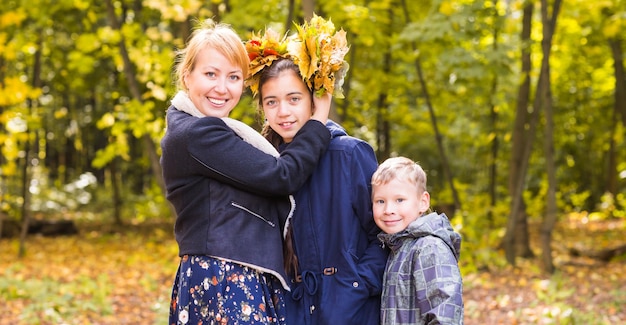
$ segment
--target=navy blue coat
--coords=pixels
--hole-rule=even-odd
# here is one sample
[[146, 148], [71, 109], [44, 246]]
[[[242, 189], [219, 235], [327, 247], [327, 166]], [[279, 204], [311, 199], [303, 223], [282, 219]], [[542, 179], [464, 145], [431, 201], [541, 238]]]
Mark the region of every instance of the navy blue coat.
[[219, 118], [210, 117], [196, 118], [171, 106], [167, 112], [167, 131], [161, 142], [162, 152], [161, 161], [168, 199], [176, 210], [175, 234], [180, 255], [207, 255], [250, 266], [260, 271], [273, 274], [286, 285], [282, 251], [284, 222], [289, 213], [290, 207], [287, 195], [299, 188], [306, 180], [325, 151], [329, 141], [330, 134], [321, 122], [308, 121], [293, 140], [293, 146], [278, 158], [262, 152], [243, 140]]
[[292, 288], [286, 299], [289, 323], [298, 325], [351, 324], [360, 325], [379, 324], [380, 300], [384, 270], [388, 253], [376, 236], [380, 231], [373, 220], [371, 198], [371, 177], [378, 164], [372, 148], [366, 142], [350, 136], [336, 123], [329, 121], [326, 126], [331, 132], [331, 144], [311, 177], [294, 195], [296, 202], [296, 209], [292, 220], [294, 244], [299, 265], [299, 274], [295, 276], [289, 274]]

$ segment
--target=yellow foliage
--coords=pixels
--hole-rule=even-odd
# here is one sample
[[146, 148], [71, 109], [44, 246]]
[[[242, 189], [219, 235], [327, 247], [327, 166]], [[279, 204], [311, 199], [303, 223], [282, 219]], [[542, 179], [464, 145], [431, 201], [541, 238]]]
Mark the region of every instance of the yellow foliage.
[[455, 10], [453, 6], [451, 1], [443, 1], [440, 6], [439, 8], [439, 12], [443, 14], [443, 15], [450, 16], [454, 14], [455, 12]]
[[623, 25], [623, 21], [616, 19], [612, 19], [608, 21], [608, 23], [604, 26], [603, 30], [603, 34], [608, 38], [614, 38], [620, 35], [624, 29], [622, 25]]
[[36, 98], [41, 95], [41, 89], [34, 89], [25, 82], [21, 81], [19, 77], [8, 77], [4, 79], [4, 87], [0, 88], [0, 106], [12, 106], [17, 105], [23, 103], [28, 99], [32, 99]]
[[63, 118], [63, 117], [67, 116], [68, 112], [68, 110], [66, 107], [62, 107], [54, 111], [54, 117], [57, 119]]
[[321, 95], [327, 92], [331, 93], [337, 98], [343, 98], [343, 93], [341, 88], [344, 78], [349, 66], [344, 59], [349, 49], [346, 37], [346, 32], [342, 29], [335, 33], [335, 27], [331, 20], [327, 20], [314, 14], [310, 21], [301, 26], [296, 26], [297, 32], [293, 41], [288, 44], [289, 51], [300, 70], [303, 80], [309, 88], [313, 90], [316, 95]]
[[17, 165], [16, 165], [14, 160], [8, 162], [2, 166], [2, 171], [3, 175], [8, 176], [12, 176], [17, 174]]
[[250, 40], [245, 43], [246, 50], [250, 60], [248, 75], [246, 78], [246, 85], [249, 86], [254, 96], [258, 93], [259, 81], [261, 73], [260, 73], [265, 67], [269, 66], [276, 60], [288, 57], [287, 46], [287, 40], [277, 32], [270, 28], [266, 28], [264, 35], [252, 33]]
[[113, 126], [113, 125], [115, 122], [115, 118], [113, 114], [109, 113], [105, 113], [102, 117], [97, 123], [97, 127], [100, 129], [102, 129]]
[[21, 22], [27, 18], [26, 14], [21, 10], [17, 10], [13, 11], [9, 11], [0, 15], [0, 28], [5, 28], [9, 26], [15, 25], [19, 25]]
[[143, 6], [159, 10], [163, 19], [167, 20], [171, 19], [178, 22], [182, 22], [186, 20], [191, 16], [202, 16], [199, 12], [205, 2], [197, 0], [147, 0], [143, 2]]

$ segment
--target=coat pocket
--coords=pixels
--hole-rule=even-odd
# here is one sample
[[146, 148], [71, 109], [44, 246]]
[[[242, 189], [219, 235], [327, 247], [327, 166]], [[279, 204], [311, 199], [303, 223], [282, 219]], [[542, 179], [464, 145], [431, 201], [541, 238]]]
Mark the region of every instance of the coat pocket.
[[268, 219], [262, 215], [236, 202], [232, 201], [231, 204], [234, 207], [246, 212], [247, 213], [261, 220], [271, 226], [275, 228], [276, 226], [275, 222], [272, 221]]

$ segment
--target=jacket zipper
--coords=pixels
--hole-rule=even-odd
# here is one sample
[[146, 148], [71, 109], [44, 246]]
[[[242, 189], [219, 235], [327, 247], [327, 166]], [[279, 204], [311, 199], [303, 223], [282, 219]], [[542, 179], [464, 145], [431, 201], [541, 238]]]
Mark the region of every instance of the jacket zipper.
[[233, 206], [241, 209], [262, 220], [268, 224], [273, 227], [275, 227], [275, 223], [274, 223], [258, 214], [239, 204], [235, 202], [231, 202], [232, 207]]

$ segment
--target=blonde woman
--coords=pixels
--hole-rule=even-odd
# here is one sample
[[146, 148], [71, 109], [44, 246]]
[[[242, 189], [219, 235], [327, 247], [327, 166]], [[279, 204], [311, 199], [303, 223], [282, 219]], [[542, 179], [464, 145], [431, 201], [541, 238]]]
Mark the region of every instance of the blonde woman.
[[229, 113], [239, 103], [248, 69], [249, 59], [241, 40], [230, 26], [207, 21], [194, 31], [186, 47], [179, 54], [176, 69], [179, 90], [167, 111], [167, 130], [162, 142], [162, 164], [168, 199], [176, 209], [175, 235], [181, 259], [173, 287], [169, 324], [285, 324], [284, 294], [289, 288], [283, 266], [283, 237], [285, 224], [293, 209], [288, 194], [297, 190], [311, 174], [329, 142], [329, 133], [325, 125], [331, 102], [320, 102], [317, 111], [294, 138], [294, 146], [280, 155], [262, 136], [241, 122], [228, 118]]

